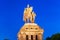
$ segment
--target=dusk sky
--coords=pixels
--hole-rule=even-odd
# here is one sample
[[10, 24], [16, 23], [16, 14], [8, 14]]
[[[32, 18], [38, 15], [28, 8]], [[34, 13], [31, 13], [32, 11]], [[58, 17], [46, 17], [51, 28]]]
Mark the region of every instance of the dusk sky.
[[33, 10], [36, 14], [37, 15], [35, 19], [35, 23], [37, 23], [43, 30], [44, 28], [44, 32], [43, 39], [44, 39], [49, 36], [49, 37], [56, 33], [60, 33], [60, 0], [0, 0], [0, 40], [4, 40], [2, 39], [7, 38], [10, 40], [17, 40], [17, 34], [22, 26], [24, 25], [23, 17], [24, 7], [25, 9], [28, 3], [30, 6], [33, 6]]

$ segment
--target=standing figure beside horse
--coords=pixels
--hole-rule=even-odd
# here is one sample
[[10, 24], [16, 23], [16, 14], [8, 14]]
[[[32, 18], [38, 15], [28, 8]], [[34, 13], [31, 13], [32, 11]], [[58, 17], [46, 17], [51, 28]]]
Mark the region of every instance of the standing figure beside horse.
[[32, 13], [33, 8], [31, 7], [29, 7], [29, 4], [26, 9], [25, 7], [23, 19], [25, 22], [29, 22], [33, 23], [36, 15], [33, 11]]

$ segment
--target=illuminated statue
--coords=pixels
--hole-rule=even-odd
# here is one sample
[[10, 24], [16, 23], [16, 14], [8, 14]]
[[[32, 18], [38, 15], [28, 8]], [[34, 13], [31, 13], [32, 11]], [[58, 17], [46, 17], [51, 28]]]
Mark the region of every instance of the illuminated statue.
[[34, 23], [35, 17], [36, 15], [34, 11], [33, 12], [33, 7], [30, 7], [28, 4], [26, 9], [25, 7], [23, 18], [24, 21], [26, 22], [19, 31], [17, 35], [18, 36], [17, 40], [43, 40], [43, 33], [44, 31], [38, 24]]
[[29, 22], [34, 23], [34, 20], [36, 15], [33, 11], [33, 8], [31, 6], [30, 8], [28, 4], [26, 9], [25, 7], [23, 19], [25, 22]]

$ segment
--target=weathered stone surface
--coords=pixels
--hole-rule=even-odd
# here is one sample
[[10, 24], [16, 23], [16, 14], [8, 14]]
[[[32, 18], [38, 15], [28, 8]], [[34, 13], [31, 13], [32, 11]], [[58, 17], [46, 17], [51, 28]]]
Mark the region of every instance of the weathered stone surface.
[[25, 23], [23, 27], [22, 27], [18, 33], [18, 39], [21, 40], [26, 40], [26, 35], [28, 35], [28, 40], [31, 40], [31, 35], [33, 35], [33, 40], [36, 40], [36, 34], [38, 38], [37, 40], [42, 40], [42, 36], [44, 31], [42, 31], [44, 30], [40, 28], [37, 24], [33, 23]]

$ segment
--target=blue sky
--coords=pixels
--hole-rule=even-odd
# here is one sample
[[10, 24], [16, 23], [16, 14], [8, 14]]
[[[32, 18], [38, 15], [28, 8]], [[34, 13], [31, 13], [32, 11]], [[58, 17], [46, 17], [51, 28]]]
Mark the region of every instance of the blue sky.
[[34, 10], [37, 16], [36, 17], [35, 23], [37, 23], [40, 27], [44, 29], [44, 33], [43, 37], [44, 39], [49, 36], [51, 36], [56, 33], [60, 33], [60, 0], [0, 0], [0, 40], [3, 40], [5, 38], [9, 38], [11, 40], [17, 40], [17, 34], [20, 29], [24, 24], [23, 17], [23, 13], [24, 9], [27, 5], [28, 4], [31, 6], [33, 6], [33, 10]]

